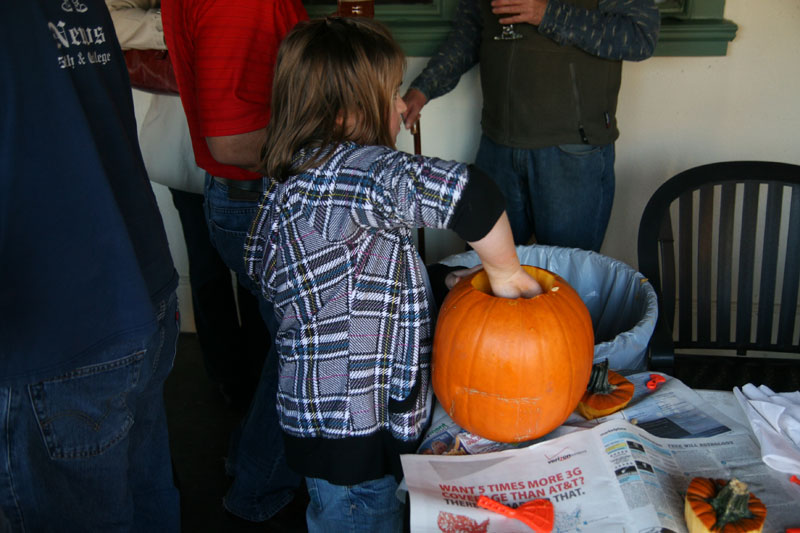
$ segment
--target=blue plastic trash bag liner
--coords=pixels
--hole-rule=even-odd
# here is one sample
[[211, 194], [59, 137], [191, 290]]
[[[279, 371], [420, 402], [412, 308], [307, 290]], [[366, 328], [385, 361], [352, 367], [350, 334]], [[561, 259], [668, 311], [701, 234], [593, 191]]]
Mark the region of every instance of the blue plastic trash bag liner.
[[[646, 368], [646, 349], [654, 329], [657, 317], [657, 298], [653, 288], [643, 275], [621, 261], [593, 252], [579, 249], [539, 245], [517, 246], [517, 252], [521, 263], [546, 269], [561, 276], [578, 292], [590, 312], [595, 333], [594, 361], [608, 358], [611, 369], [642, 370]], [[474, 250], [445, 258], [439, 262], [451, 266], [473, 267], [480, 262]]]

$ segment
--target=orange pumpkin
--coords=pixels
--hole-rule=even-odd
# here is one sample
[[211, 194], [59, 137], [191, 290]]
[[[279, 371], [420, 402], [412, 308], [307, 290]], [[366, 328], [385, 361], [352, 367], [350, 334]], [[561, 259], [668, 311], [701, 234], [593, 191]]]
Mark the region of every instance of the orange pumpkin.
[[689, 533], [709, 533], [713, 531], [724, 533], [760, 533], [763, 528], [767, 512], [766, 508], [759, 498], [749, 492], [746, 484], [736, 479], [728, 481], [698, 477], [692, 479], [686, 493], [684, 511]]
[[577, 412], [587, 419], [592, 419], [608, 415], [624, 408], [632, 399], [634, 391], [634, 385], [624, 377], [608, 368], [608, 361], [607, 359], [593, 366], [587, 389], [577, 406]]
[[443, 304], [438, 318], [434, 340], [432, 380], [437, 398], [453, 420], [469, 432], [494, 441], [519, 442], [542, 436], [557, 427], [571, 414], [586, 388], [592, 368], [594, 340], [591, 318], [579, 295], [560, 277], [544, 269], [524, 266], [540, 284], [545, 292], [531, 299], [504, 299], [492, 295], [487, 276], [483, 270], [464, 278], [450, 291]]

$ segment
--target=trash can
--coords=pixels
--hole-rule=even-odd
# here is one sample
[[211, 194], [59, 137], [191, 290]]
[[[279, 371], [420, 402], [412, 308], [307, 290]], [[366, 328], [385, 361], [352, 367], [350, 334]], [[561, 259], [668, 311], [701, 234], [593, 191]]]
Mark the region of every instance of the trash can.
[[[595, 252], [572, 248], [539, 245], [517, 246], [517, 252], [521, 263], [546, 269], [563, 277], [578, 293], [587, 307], [592, 319], [595, 336], [594, 361], [608, 359], [612, 369], [641, 370], [646, 369], [646, 350], [655, 326], [658, 313], [656, 295], [654, 289], [644, 276], [623, 262]], [[480, 263], [476, 252], [472, 251], [450, 256], [439, 261], [445, 265], [471, 267]]]

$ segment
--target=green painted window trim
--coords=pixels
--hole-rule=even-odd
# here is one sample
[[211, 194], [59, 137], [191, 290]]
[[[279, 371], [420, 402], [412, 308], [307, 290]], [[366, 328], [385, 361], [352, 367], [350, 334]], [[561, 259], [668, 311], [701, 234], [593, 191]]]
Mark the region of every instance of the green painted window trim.
[[738, 26], [734, 23], [724, 19], [699, 19], [689, 20], [663, 19], [658, 43], [654, 55], [659, 56], [726, 56], [728, 43], [734, 39]]
[[[724, 0], [668, 0], [662, 3], [662, 26], [655, 55], [660, 56], [726, 56], [728, 42], [733, 40], [738, 28], [736, 24], [723, 18]], [[449, 32], [457, 0], [433, 0], [430, 4], [381, 5], [375, 6], [375, 17], [388, 25], [408, 56], [415, 57], [430, 57]], [[310, 16], [318, 17], [330, 14], [335, 8], [329, 5], [306, 6]]]

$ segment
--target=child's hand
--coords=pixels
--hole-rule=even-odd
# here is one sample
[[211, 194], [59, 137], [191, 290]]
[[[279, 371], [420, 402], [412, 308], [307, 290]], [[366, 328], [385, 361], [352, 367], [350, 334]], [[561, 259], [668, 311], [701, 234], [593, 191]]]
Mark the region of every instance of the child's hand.
[[544, 292], [539, 283], [524, 270], [520, 264], [513, 241], [512, 233], [506, 212], [503, 212], [490, 232], [478, 241], [474, 241], [469, 243], [478, 254], [486, 271], [492, 291], [495, 296], [512, 299], [521, 297], [531, 298]]
[[[527, 298], [531, 298], [544, 292], [540, 284], [523, 269], [521, 268], [506, 279], [501, 278], [493, 279], [489, 275], [489, 281], [494, 295], [500, 297], [512, 299], [522, 297]], [[462, 278], [482, 269], [484, 265], [480, 264], [471, 268], [467, 269], [450, 272], [445, 278], [445, 284], [450, 291]]]
[[523, 269], [521, 267], [508, 277], [501, 277], [493, 278], [490, 274], [489, 279], [493, 294], [498, 297], [514, 299], [522, 297], [525, 298], [531, 298], [543, 293], [543, 290], [539, 283]]
[[482, 269], [484, 267], [480, 264], [468, 269], [454, 271], [447, 274], [445, 278], [445, 284], [448, 290], [452, 289], [462, 278]]

